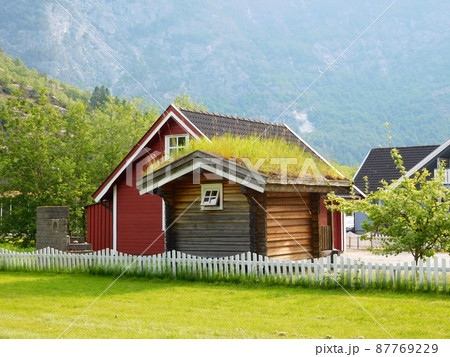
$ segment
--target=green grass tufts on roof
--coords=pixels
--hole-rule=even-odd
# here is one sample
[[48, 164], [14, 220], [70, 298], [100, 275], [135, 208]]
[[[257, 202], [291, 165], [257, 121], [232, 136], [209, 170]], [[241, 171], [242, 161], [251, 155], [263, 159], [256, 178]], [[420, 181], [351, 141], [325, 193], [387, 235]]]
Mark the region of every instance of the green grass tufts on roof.
[[228, 134], [226, 135], [213, 137], [210, 141], [204, 137], [198, 141], [191, 139], [187, 148], [181, 150], [172, 156], [170, 161], [162, 161], [154, 163], [147, 171], [147, 173], [163, 167], [167, 164], [195, 151], [200, 150], [216, 155], [223, 158], [235, 160], [239, 164], [245, 167], [256, 170], [269, 176], [277, 176], [283, 173], [283, 165], [287, 170], [287, 177], [292, 178], [317, 177], [317, 176], [335, 180], [346, 179], [325, 162], [297, 145], [278, 138], [260, 138], [256, 136], [244, 137], [239, 137]]

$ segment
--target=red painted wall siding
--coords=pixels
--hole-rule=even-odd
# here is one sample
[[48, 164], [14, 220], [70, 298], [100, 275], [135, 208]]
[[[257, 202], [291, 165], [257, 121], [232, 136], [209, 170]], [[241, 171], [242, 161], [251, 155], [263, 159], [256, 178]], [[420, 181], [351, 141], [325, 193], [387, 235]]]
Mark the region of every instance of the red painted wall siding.
[[[118, 251], [131, 254], [140, 254], [146, 249], [145, 255], [165, 252], [165, 236], [162, 229], [162, 200], [159, 196], [146, 194], [140, 195], [136, 186], [136, 178], [142, 177], [142, 169], [145, 168], [146, 156], [143, 156], [133, 164], [132, 177], [127, 180], [126, 176], [131, 174], [130, 170], [124, 172], [117, 183], [117, 203], [118, 207], [117, 216], [117, 247]], [[150, 150], [149, 154], [157, 152], [164, 154], [165, 135], [186, 134], [185, 130], [175, 121], [169, 120], [166, 124], [154, 137], [147, 145]]]
[[[333, 243], [334, 249], [343, 250], [343, 246], [342, 227], [342, 213], [338, 211], [331, 212], [327, 210], [325, 203], [325, 198], [320, 198], [319, 215], [319, 225], [321, 226], [332, 225]], [[331, 220], [331, 215], [333, 216]]]
[[[117, 180], [117, 251], [131, 254], [140, 254], [146, 249], [145, 255], [165, 252], [165, 238], [162, 228], [162, 200], [159, 196], [146, 194], [141, 196], [136, 187], [136, 178], [142, 177], [142, 171], [146, 166], [147, 156], [159, 152], [160, 157], [165, 151], [165, 135], [186, 134], [186, 130], [174, 120], [170, 118], [146, 146], [151, 152], [138, 158], [130, 169], [125, 170]], [[87, 207], [88, 241], [93, 245], [93, 250], [100, 250], [106, 248], [112, 248], [112, 212], [99, 204]], [[112, 200], [112, 188], [107, 197]]]
[[117, 193], [117, 251], [131, 254], [157, 254], [165, 251], [165, 237], [162, 228], [162, 200], [159, 196], [146, 194], [141, 196], [136, 188], [135, 183], [131, 186], [126, 185], [126, 180], [122, 179], [118, 184]]
[[[112, 211], [100, 204], [94, 204], [86, 207], [87, 213], [87, 242], [92, 244], [93, 250], [100, 250], [108, 248], [112, 249]], [[105, 203], [108, 207], [112, 208], [112, 202]]]
[[340, 250], [342, 251], [343, 250], [343, 246], [342, 241], [343, 241], [342, 232], [342, 215], [344, 214], [338, 211], [335, 211], [331, 214], [333, 214], [333, 235], [334, 249]]

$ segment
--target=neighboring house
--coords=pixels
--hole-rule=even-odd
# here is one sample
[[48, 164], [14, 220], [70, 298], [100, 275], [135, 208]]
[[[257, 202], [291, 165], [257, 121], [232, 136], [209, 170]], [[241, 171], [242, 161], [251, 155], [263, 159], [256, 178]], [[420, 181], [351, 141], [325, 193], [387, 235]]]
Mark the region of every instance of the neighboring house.
[[[140, 180], [145, 169], [156, 159], [168, 158], [170, 153], [187, 146], [190, 140], [207, 139], [228, 133], [238, 136], [261, 135], [265, 137], [277, 137], [298, 145], [318, 159], [330, 164], [286, 125], [270, 123], [204, 112], [180, 109], [171, 104], [93, 195], [96, 204], [87, 207], [87, 238], [95, 250], [110, 248], [121, 252], [133, 254], [157, 254], [178, 245], [171, 238], [167, 240], [164, 233], [165, 221], [172, 222], [173, 212], [168, 208], [164, 211], [162, 198], [154, 194], [140, 195], [135, 182]], [[309, 230], [314, 229], [314, 233], [308, 238], [308, 246], [317, 245], [315, 252], [318, 252], [318, 238], [319, 225], [329, 227], [324, 229], [332, 240], [328, 247], [343, 250], [343, 216], [338, 212], [331, 213], [326, 211], [322, 197], [334, 187], [328, 181], [328, 189], [312, 190], [306, 186], [305, 197], [312, 200], [314, 208], [307, 224]], [[234, 192], [245, 205], [245, 221], [238, 229], [241, 238], [247, 234], [249, 240], [255, 234], [250, 223], [255, 217], [250, 215], [251, 210], [246, 197], [239, 188], [237, 183], [229, 187], [224, 183], [225, 193], [223, 204], [227, 208], [222, 212], [228, 212], [227, 190], [238, 190]], [[291, 193], [283, 193], [286, 197], [286, 211], [292, 210], [289, 205], [302, 205], [302, 198]], [[230, 234], [235, 228], [235, 224], [223, 225], [223, 240], [232, 242]], [[203, 230], [205, 241], [211, 239]], [[263, 191], [254, 191], [270, 195], [264, 187]], [[191, 230], [196, 225], [184, 227]], [[248, 251], [249, 246], [245, 245], [245, 249], [240, 251]], [[173, 162], [169, 165], [177, 166], [177, 162]], [[183, 230], [177, 227], [178, 233]], [[341, 185], [348, 186], [348, 182]], [[256, 189], [251, 186], [247, 189]], [[212, 220], [211, 224], [218, 223]]]
[[[367, 155], [354, 177], [354, 187], [361, 193], [365, 193], [367, 188], [369, 192], [376, 191], [381, 186], [381, 181], [385, 179], [389, 184], [392, 180], [399, 179], [401, 175], [397, 168], [391, 156], [392, 148], [373, 148]], [[441, 145], [413, 146], [397, 148], [403, 159], [403, 163], [407, 172], [407, 176], [411, 176], [417, 171], [425, 168], [434, 175], [434, 171], [442, 160], [445, 160], [447, 165], [446, 174], [446, 184], [450, 186], [450, 171], [448, 168], [450, 156], [450, 139]], [[367, 219], [365, 214], [361, 212], [355, 212], [355, 230], [357, 234], [365, 233], [360, 224]], [[368, 188], [366, 185], [365, 176], [368, 180]]]

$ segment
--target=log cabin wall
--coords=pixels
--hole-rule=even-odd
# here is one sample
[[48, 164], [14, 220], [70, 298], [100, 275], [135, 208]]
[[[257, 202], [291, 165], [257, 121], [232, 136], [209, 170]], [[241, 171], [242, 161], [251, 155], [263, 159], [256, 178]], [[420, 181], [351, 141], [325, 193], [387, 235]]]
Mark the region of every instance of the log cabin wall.
[[320, 215], [319, 217], [320, 193], [311, 193], [311, 203], [309, 207], [311, 211], [312, 215], [312, 232], [313, 248], [313, 252], [312, 254], [314, 258], [320, 257], [321, 251], [319, 243], [320, 243], [320, 234], [319, 221]]
[[250, 228], [250, 251], [258, 254], [265, 255], [267, 251], [266, 246], [266, 229], [265, 194], [257, 192], [257, 191], [241, 186], [241, 191], [247, 198], [249, 205], [250, 213], [249, 220]]
[[249, 203], [246, 196], [242, 193], [240, 184], [231, 183], [227, 180], [206, 180], [201, 177], [201, 183], [223, 183], [223, 210], [201, 210], [201, 185], [192, 183], [192, 176], [185, 176], [164, 187], [162, 195], [167, 196], [166, 203], [169, 207], [166, 211], [167, 224], [176, 221], [166, 233], [167, 248], [199, 256], [210, 257], [228, 256], [250, 251]]
[[266, 236], [267, 256], [273, 258], [294, 260], [311, 258], [319, 256], [318, 215], [318, 203], [319, 197], [316, 193], [278, 192], [266, 192], [266, 208], [267, 212], [266, 221]]

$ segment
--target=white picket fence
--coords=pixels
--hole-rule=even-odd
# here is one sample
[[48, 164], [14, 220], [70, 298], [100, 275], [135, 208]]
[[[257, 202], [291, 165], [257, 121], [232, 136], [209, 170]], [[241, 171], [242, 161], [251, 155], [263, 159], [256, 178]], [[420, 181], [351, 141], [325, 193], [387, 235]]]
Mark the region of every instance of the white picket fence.
[[[346, 247], [352, 249], [360, 249], [364, 250], [381, 248], [383, 240], [388, 237], [377, 233], [373, 234], [371, 240], [361, 240], [360, 235], [357, 235], [351, 232], [346, 234]], [[370, 232], [368, 235], [371, 236]]]
[[311, 260], [291, 261], [272, 259], [250, 252], [229, 257], [217, 258], [198, 257], [176, 251], [172, 251], [161, 254], [148, 256], [137, 256], [114, 252], [108, 249], [84, 254], [76, 254], [58, 251], [52, 248], [47, 248], [32, 252], [17, 252], [0, 249], [0, 270], [9, 270], [75, 272], [105, 272], [133, 274], [187, 276], [201, 278], [219, 278], [244, 277], [288, 283], [298, 283], [308, 285], [314, 285], [362, 287], [422, 288], [447, 291], [450, 274], [450, 266], [444, 258], [439, 265], [438, 258], [429, 259], [425, 262], [421, 260], [416, 267], [415, 262], [390, 264], [366, 263], [335, 256]]

